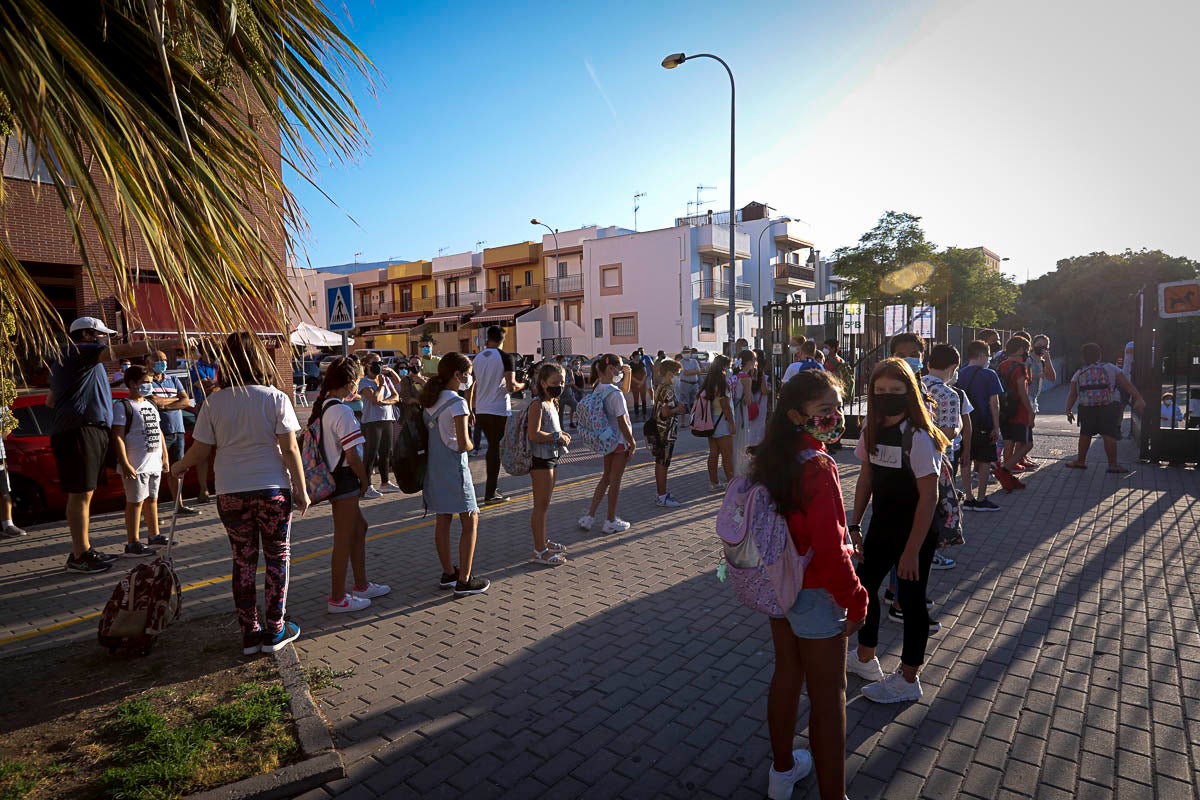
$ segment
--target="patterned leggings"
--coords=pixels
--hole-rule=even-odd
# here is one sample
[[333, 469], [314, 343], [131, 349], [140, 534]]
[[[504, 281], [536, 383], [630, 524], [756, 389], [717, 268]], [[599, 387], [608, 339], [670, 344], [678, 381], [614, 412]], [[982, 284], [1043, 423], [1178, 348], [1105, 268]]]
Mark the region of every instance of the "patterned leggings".
[[237, 614], [243, 635], [259, 632], [256, 580], [260, 542], [265, 564], [265, 614], [269, 633], [282, 631], [289, 580], [290, 560], [290, 528], [292, 501], [290, 490], [278, 489], [261, 490], [217, 495], [217, 505], [220, 519], [226, 529], [233, 555], [232, 589]]

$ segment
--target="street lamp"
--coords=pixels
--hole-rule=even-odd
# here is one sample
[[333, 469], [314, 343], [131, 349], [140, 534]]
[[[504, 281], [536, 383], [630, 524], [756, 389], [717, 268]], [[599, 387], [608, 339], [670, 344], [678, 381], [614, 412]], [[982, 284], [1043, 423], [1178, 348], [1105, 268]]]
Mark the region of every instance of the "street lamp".
[[711, 54], [703, 53], [689, 56], [683, 53], [674, 53], [663, 59], [661, 65], [666, 69], [674, 69], [689, 59], [708, 58], [719, 62], [725, 69], [730, 79], [731, 91], [730, 126], [730, 191], [729, 214], [730, 280], [728, 303], [728, 332], [731, 358], [735, 341], [736, 291], [736, 220], [735, 197], [735, 109], [736, 91], [734, 77], [728, 64], [721, 58]]
[[559, 247], [557, 237], [557, 230], [550, 227], [535, 217], [529, 221], [532, 225], [546, 227], [551, 233], [554, 239], [555, 245], [554, 256], [558, 319], [558, 346], [563, 348], [563, 322], [564, 310], [562, 305], [561, 290], [561, 276], [558, 275], [557, 266], [557, 260], [559, 252]]
[[763, 288], [761, 250], [761, 240], [764, 233], [772, 228], [774, 224], [781, 223], [785, 224], [793, 221], [790, 217], [782, 216], [774, 220], [768, 220], [767, 224], [760, 233], [757, 240], [756, 248], [758, 267], [757, 272], [758, 282], [758, 312], [760, 316], [760, 335], [765, 346], [765, 337], [762, 338], [761, 327], [765, 320], [761, 319], [763, 304]]

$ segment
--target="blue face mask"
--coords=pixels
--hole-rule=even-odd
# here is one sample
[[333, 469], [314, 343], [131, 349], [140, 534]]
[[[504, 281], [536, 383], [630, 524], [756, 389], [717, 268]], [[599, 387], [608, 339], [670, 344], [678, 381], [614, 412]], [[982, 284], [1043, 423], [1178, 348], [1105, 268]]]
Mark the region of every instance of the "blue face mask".
[[904, 360], [912, 369], [915, 374], [919, 374], [923, 366], [922, 360], [917, 357], [905, 357]]
[[401, 368], [398, 373], [402, 376], [408, 376], [409, 372], [410, 371], [406, 368]]
[[167, 370], [167, 361], [157, 361], [153, 363], [153, 369], [156, 374], [165, 374]]
[[138, 385], [138, 395], [141, 397], [147, 397], [152, 395], [153, 391], [153, 383], [143, 383]]

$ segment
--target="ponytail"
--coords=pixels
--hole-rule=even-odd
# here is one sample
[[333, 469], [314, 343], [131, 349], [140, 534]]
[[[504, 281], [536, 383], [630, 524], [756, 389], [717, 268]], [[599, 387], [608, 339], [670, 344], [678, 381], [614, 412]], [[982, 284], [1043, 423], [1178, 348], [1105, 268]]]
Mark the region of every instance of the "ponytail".
[[356, 384], [362, 375], [361, 365], [352, 357], [338, 357], [331, 362], [326, 372], [313, 407], [315, 411], [310, 417], [309, 424], [311, 425], [323, 415], [324, 405], [330, 393], [350, 384]]
[[422, 390], [419, 400], [421, 407], [428, 409], [434, 406], [442, 391], [446, 390], [456, 374], [460, 372], [467, 372], [471, 367], [471, 361], [461, 353], [451, 353], [441, 358], [436, 375], [427, 380]]

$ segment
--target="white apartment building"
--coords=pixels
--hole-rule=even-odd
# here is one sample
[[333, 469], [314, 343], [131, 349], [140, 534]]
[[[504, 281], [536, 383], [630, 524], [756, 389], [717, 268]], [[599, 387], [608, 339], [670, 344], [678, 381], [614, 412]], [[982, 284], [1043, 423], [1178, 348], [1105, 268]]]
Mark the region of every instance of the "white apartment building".
[[432, 261], [431, 276], [434, 282], [434, 296], [424, 320], [426, 326], [423, 331], [434, 338], [434, 352], [477, 352], [481, 345], [476, 340], [478, 332], [466, 326], [466, 322], [483, 309], [487, 279], [483, 273], [483, 252], [468, 251], [460, 253], [436, 257]]
[[326, 301], [325, 282], [330, 278], [329, 274], [313, 269], [298, 267], [293, 264], [288, 267], [289, 282], [296, 298], [295, 307], [290, 313], [289, 330], [294, 329], [298, 323], [304, 322], [324, 328], [326, 324]]

